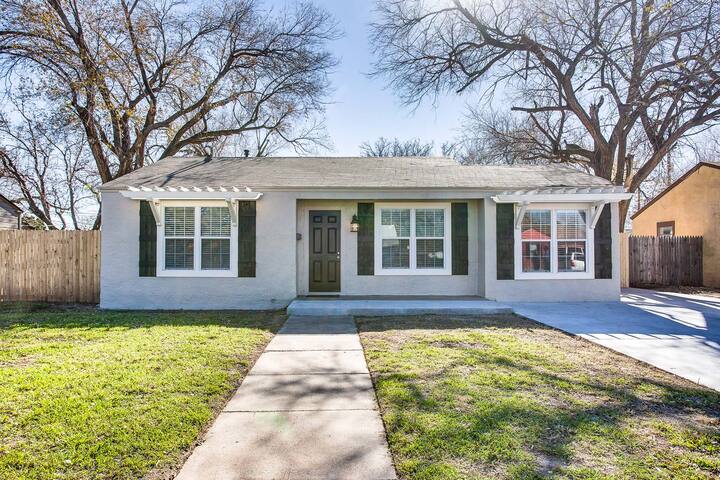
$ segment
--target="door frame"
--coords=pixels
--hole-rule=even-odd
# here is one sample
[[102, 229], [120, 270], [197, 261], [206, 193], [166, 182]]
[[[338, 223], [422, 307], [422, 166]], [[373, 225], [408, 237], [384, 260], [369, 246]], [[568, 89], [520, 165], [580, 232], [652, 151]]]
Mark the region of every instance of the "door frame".
[[[308, 254], [307, 261], [308, 295], [340, 295], [342, 287], [342, 214], [341, 209], [322, 209], [315, 208], [308, 209], [306, 218], [308, 222], [307, 234], [308, 234], [307, 250]], [[313, 254], [312, 250], [313, 244], [312, 227], [313, 229], [312, 215], [319, 212], [324, 213], [332, 213], [337, 214], [338, 220], [338, 231], [337, 235], [338, 249], [338, 270], [337, 290], [313, 290], [312, 283], [312, 272], [311, 263]]]

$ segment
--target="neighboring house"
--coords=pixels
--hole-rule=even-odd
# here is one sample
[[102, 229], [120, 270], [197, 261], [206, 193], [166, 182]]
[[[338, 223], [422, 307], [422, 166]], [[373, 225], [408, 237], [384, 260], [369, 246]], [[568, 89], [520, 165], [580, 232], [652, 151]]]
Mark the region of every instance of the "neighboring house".
[[0, 230], [19, 229], [20, 215], [22, 210], [12, 202], [2, 195], [0, 193]]
[[700, 162], [632, 216], [632, 235], [655, 235], [703, 236], [703, 282], [705, 286], [720, 287], [720, 163]]
[[448, 158], [189, 158], [170, 157], [102, 185], [102, 231], [101, 306], [108, 308], [280, 308], [297, 296], [318, 294], [349, 295], [481, 296], [504, 301], [583, 300], [615, 300], [619, 298], [618, 202], [630, 195], [606, 180], [565, 167], [463, 166]]

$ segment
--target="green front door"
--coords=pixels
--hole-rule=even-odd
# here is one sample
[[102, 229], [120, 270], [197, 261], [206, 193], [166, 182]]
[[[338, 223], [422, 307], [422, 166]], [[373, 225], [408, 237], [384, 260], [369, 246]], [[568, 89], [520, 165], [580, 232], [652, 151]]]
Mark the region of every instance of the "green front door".
[[309, 291], [314, 292], [340, 292], [340, 234], [341, 216], [340, 211], [322, 211], [309, 211]]

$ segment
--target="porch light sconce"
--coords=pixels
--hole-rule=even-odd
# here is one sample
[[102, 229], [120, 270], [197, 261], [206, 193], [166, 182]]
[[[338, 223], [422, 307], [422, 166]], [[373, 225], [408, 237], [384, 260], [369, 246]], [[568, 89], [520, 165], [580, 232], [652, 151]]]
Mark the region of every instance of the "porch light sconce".
[[350, 231], [353, 232], [358, 232], [359, 230], [359, 220], [356, 214], [355, 213], [352, 217], [350, 224]]

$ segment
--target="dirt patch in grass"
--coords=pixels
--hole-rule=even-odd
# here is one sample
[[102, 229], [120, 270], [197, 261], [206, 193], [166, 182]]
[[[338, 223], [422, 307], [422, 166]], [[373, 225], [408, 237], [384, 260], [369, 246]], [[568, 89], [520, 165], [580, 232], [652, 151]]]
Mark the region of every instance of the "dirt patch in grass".
[[378, 396], [395, 462], [402, 478], [614, 478], [653, 479], [690, 478], [705, 479], [720, 477], [720, 394], [581, 339], [511, 314], [473, 318], [441, 316], [358, 318], [361, 338]]
[[465, 342], [453, 341], [438, 341], [436, 342], [431, 342], [427, 345], [434, 347], [449, 348], [479, 349], [486, 348], [488, 347], [486, 345], [482, 345]]

